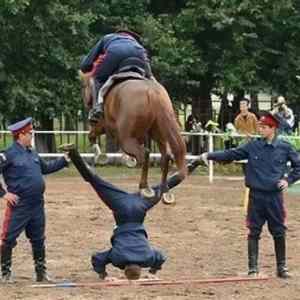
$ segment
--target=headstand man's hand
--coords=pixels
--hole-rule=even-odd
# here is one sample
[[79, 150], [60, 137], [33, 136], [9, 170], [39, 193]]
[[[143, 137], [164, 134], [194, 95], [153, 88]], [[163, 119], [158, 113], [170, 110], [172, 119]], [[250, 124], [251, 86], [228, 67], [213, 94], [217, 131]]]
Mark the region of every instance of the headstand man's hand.
[[150, 268], [149, 271], [149, 273], [155, 275], [156, 274], [158, 270], [154, 268]]
[[98, 273], [99, 277], [99, 279], [104, 280], [107, 276], [108, 275], [106, 271], [100, 273]]

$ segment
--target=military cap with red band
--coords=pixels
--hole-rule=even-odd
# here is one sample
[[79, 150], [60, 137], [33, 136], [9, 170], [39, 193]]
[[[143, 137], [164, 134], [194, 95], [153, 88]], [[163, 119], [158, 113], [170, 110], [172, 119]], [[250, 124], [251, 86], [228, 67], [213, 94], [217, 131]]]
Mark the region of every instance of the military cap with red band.
[[32, 122], [32, 117], [29, 117], [25, 119], [16, 123], [12, 124], [8, 126], [8, 130], [12, 132], [11, 133], [15, 136], [18, 136], [20, 133], [25, 134], [32, 131], [33, 127]]
[[272, 127], [278, 128], [279, 126], [279, 122], [277, 118], [270, 113], [269, 113], [265, 115], [264, 114], [261, 118], [260, 116], [259, 123], [261, 125], [266, 125]]

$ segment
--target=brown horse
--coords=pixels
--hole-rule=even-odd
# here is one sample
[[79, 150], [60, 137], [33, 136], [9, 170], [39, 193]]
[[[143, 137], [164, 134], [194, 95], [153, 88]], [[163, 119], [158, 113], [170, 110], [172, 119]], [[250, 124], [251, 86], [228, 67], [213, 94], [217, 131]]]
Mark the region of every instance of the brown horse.
[[[171, 154], [172, 154], [180, 175], [183, 179], [187, 173], [185, 160], [186, 148], [184, 141], [180, 134], [180, 130], [172, 104], [168, 94], [164, 87], [156, 81], [147, 79], [143, 80], [131, 79], [117, 84], [106, 94], [104, 107], [105, 115], [104, 119], [100, 119], [97, 124], [91, 124], [91, 130], [89, 136], [91, 142], [95, 143], [97, 136], [107, 131], [111, 132], [117, 139], [122, 150], [127, 154], [136, 158], [137, 162], [142, 165], [142, 173], [139, 186], [144, 191], [148, 189], [148, 180], [149, 150], [145, 148], [144, 144], [147, 137], [152, 139], [157, 142], [161, 154], [162, 184], [166, 185], [166, 179], [168, 171], [168, 164]], [[83, 78], [83, 95], [86, 106], [90, 107], [92, 96], [92, 85], [93, 81], [89, 78]]]

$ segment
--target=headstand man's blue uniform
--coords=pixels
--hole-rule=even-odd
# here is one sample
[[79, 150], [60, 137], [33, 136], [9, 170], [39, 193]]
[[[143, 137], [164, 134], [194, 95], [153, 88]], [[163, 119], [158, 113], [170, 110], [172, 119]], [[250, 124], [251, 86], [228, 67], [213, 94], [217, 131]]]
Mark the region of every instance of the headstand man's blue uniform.
[[[147, 233], [143, 224], [147, 211], [160, 201], [162, 194], [162, 190], [160, 185], [153, 187], [155, 194], [154, 198], [147, 199], [143, 198], [139, 193], [129, 193], [120, 189], [105, 181], [95, 174], [91, 172], [81, 158], [77, 151], [73, 149], [69, 153], [70, 158], [85, 180], [91, 184], [94, 189], [107, 206], [112, 210], [117, 226], [114, 231], [111, 240], [112, 247], [109, 251], [98, 252], [92, 256], [92, 264], [96, 272], [103, 278], [106, 276], [106, 265], [110, 263], [121, 269], [125, 269], [126, 277], [126, 267], [132, 265], [144, 268], [150, 268], [150, 272], [154, 274], [158, 270], [160, 270], [162, 265], [166, 259], [165, 255], [159, 251], [151, 247], [149, 243]], [[172, 188], [180, 183], [181, 179], [176, 174], [168, 179], [168, 187]], [[196, 162], [188, 166], [190, 172], [194, 170], [200, 163]]]

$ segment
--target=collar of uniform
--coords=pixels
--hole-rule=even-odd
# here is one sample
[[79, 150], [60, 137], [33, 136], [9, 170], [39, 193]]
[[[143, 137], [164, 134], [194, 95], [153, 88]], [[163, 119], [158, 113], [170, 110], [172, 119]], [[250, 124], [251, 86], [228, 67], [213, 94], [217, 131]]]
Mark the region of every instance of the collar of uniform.
[[274, 147], [274, 148], [278, 146], [279, 142], [278, 138], [276, 137], [275, 136], [271, 143], [270, 143], [265, 139], [263, 139], [264, 145], [265, 146], [270, 145]]
[[23, 146], [23, 145], [16, 141], [15, 140], [14, 144], [17, 149], [22, 152], [26, 152], [27, 151], [27, 147]]

